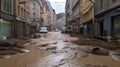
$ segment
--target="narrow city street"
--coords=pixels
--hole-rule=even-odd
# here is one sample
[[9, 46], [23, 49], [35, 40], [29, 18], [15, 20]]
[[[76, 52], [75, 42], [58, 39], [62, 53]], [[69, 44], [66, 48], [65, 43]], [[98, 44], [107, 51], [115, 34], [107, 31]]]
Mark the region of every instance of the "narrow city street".
[[0, 0], [0, 67], [120, 67], [120, 0], [67, 0]]
[[[61, 32], [47, 32], [49, 33], [38, 34], [36, 35], [40, 36], [39, 38], [31, 39], [32, 40], [24, 45], [28, 51], [25, 53], [19, 53], [15, 55], [12, 55], [8, 58], [4, 58], [0, 59], [0, 67], [119, 67], [120, 65], [120, 52], [111, 51], [100, 47], [95, 46], [83, 45], [73, 43], [72, 41], [76, 41], [80, 38], [76, 37], [71, 37], [70, 35], [66, 34], [61, 34]], [[117, 54], [112, 54], [115, 53]]]

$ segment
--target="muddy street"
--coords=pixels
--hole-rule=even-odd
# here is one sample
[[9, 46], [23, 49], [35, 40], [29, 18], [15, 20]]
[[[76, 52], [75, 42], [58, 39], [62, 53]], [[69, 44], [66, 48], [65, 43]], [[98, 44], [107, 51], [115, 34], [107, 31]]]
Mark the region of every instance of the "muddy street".
[[50, 32], [46, 34], [36, 34], [40, 36], [39, 38], [31, 39], [32, 40], [24, 45], [29, 51], [25, 53], [19, 53], [15, 55], [11, 55], [9, 58], [1, 58], [0, 61], [0, 67], [119, 67], [120, 65], [120, 51], [113, 51], [109, 50], [96, 46], [97, 47], [86, 45], [82, 45], [73, 43], [70, 41], [77, 40], [79, 39], [76, 37], [71, 37], [70, 35], [66, 34], [62, 34], [59, 32]]

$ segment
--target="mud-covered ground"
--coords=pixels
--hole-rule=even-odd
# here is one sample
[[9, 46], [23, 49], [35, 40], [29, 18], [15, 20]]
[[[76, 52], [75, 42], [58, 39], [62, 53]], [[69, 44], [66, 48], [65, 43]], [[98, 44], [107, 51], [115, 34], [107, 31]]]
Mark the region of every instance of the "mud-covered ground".
[[30, 38], [23, 38], [21, 39], [12, 39], [0, 40], [0, 58], [4, 58], [4, 56], [7, 56], [8, 58], [8, 55], [14, 55], [18, 53], [24, 53], [26, 48], [24, 46], [25, 43], [30, 42]]
[[27, 50], [30, 50], [26, 53], [20, 53], [13, 55], [8, 58], [5, 59], [5, 58], [0, 59], [0, 67], [119, 67], [120, 65], [120, 52], [118, 44], [117, 43], [117, 47], [113, 48], [113, 44], [111, 48], [111, 43], [107, 43], [107, 42], [92, 38], [82, 37], [84, 36], [71, 37], [70, 35], [66, 34], [62, 34], [59, 32], [48, 32], [50, 33], [42, 34], [36, 34], [41, 37], [33, 39], [31, 39], [28, 43], [24, 44], [24, 48], [25, 46]]
[[81, 35], [71, 34], [72, 37], [78, 37], [79, 39], [71, 42], [81, 45], [86, 45], [95, 46], [99, 46], [109, 50], [113, 50], [120, 49], [120, 42], [116, 41], [110, 41], [110, 42], [106, 40], [98, 39], [100, 38], [90, 37], [83, 36]]

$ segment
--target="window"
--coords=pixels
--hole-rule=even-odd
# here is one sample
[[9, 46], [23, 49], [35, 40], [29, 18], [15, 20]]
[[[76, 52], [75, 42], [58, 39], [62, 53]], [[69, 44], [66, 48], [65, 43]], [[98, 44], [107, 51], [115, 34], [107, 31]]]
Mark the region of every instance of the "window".
[[21, 17], [23, 17], [23, 12], [24, 12], [22, 7], [21, 10]]
[[20, 6], [18, 6], [18, 16], [20, 16]]
[[13, 9], [13, 0], [4, 0], [0, 1], [2, 2], [1, 6], [3, 7], [1, 9], [6, 12], [8, 13], [12, 13]]

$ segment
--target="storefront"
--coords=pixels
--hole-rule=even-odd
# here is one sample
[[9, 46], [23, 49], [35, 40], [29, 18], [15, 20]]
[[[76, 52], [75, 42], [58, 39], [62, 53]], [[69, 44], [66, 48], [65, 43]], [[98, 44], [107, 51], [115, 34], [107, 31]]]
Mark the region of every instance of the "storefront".
[[118, 38], [120, 38], [120, 15], [118, 16], [113, 17], [113, 37]]
[[3, 38], [1, 37], [6, 36], [7, 38], [11, 37], [11, 22], [3, 19], [0, 19], [0, 38]]

